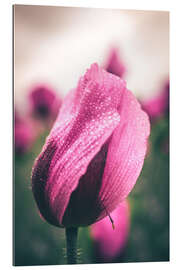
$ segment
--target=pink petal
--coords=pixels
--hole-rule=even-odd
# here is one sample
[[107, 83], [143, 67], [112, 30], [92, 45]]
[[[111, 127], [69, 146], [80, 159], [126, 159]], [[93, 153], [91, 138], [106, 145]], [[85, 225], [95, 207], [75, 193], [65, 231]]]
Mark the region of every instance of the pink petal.
[[113, 230], [111, 222], [108, 216], [107, 217], [92, 225], [90, 228], [91, 235], [97, 245], [98, 249], [98, 251], [104, 260], [110, 260], [112, 259], [121, 253], [125, 246], [126, 245], [129, 231], [130, 221], [129, 205], [127, 200], [125, 200], [111, 213], [111, 217], [113, 220], [115, 226], [114, 230]]
[[125, 83], [121, 79], [110, 74], [99, 68], [97, 64], [93, 64], [90, 69], [86, 72], [85, 76], [80, 79], [77, 89], [71, 91], [65, 99], [55, 124], [47, 140], [42, 152], [39, 156], [35, 164], [32, 175], [32, 184], [33, 192], [41, 213], [46, 220], [57, 226], [62, 226], [62, 219], [70, 198], [71, 194], [76, 188], [82, 175], [85, 173], [89, 164], [110, 136], [119, 123], [120, 117], [117, 108], [122, 95], [125, 90]]
[[32, 121], [28, 118], [24, 118], [20, 117], [16, 110], [15, 113], [15, 120], [14, 131], [15, 149], [16, 153], [21, 154], [22, 154], [29, 150], [33, 143], [35, 139], [36, 135], [36, 131], [34, 130], [34, 126]]
[[118, 49], [114, 48], [110, 51], [110, 52], [107, 62], [104, 67], [106, 70], [107, 71], [111, 73], [120, 77], [124, 77], [123, 76], [126, 71], [126, 69], [122, 61], [119, 56], [119, 52]]
[[55, 119], [58, 113], [59, 109], [61, 105], [61, 100], [52, 88], [45, 84], [38, 84], [34, 86], [30, 92], [29, 97], [30, 109], [30, 113], [32, 114], [36, 117], [44, 120], [51, 119]]
[[[108, 212], [113, 211], [118, 204], [124, 200], [132, 189], [135, 184], [140, 173], [143, 165], [147, 147], [147, 141], [150, 131], [150, 126], [148, 117], [146, 113], [142, 111], [140, 105], [134, 96], [129, 90], [124, 91], [124, 95], [121, 103], [119, 107], [119, 111], [121, 119], [120, 123], [117, 127], [113, 133], [112, 138], [109, 144], [107, 158], [103, 178], [101, 189], [99, 196], [104, 206]], [[106, 211], [104, 211], [99, 218], [100, 219], [106, 215]]]
[[80, 179], [77, 187], [72, 193], [67, 207], [63, 217], [63, 224], [75, 224], [88, 225], [94, 223], [101, 212], [103, 207], [99, 198], [99, 192], [101, 187], [103, 174], [108, 150], [109, 140], [101, 147], [100, 150], [91, 161], [88, 166], [86, 172]]
[[151, 119], [152, 120], [157, 118], [163, 115], [168, 110], [169, 104], [169, 80], [163, 87], [163, 88], [158, 95], [157, 95], [151, 99], [144, 101], [142, 101], [142, 106], [143, 110], [147, 112]]

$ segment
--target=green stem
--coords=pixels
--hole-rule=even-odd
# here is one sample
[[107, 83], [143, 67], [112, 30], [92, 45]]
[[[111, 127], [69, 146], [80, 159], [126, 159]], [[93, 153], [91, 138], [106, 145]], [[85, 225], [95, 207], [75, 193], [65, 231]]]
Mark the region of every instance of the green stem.
[[66, 228], [66, 237], [67, 253], [67, 263], [70, 264], [76, 264], [77, 262], [76, 263], [77, 255], [77, 242], [78, 228], [72, 227], [70, 228]]

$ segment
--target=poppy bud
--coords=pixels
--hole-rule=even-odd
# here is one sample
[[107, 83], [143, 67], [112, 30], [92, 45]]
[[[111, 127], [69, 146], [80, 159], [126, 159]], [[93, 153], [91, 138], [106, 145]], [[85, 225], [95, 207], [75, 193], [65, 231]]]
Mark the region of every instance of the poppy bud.
[[122, 79], [101, 69], [97, 64], [93, 64], [83, 77], [81, 77], [76, 88], [69, 92], [63, 103], [58, 116], [54, 125], [39, 156], [35, 162], [32, 174], [32, 190], [36, 201], [42, 216], [50, 223], [56, 226], [65, 227], [73, 227], [86, 226], [94, 223], [103, 218], [113, 211], [127, 196], [134, 186], [142, 168], [147, 146], [147, 140], [150, 130], [149, 119], [134, 96], [130, 91], [126, 89], [126, 84]]

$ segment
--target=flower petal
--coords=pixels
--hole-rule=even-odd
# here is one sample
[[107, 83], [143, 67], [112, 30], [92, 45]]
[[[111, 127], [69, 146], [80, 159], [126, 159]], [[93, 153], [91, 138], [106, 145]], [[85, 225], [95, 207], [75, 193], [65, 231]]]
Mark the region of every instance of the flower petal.
[[[148, 117], [146, 113], [141, 109], [140, 105], [134, 96], [130, 91], [126, 90], [119, 108], [119, 111], [121, 119], [120, 123], [113, 133], [112, 138], [109, 144], [107, 158], [103, 178], [100, 194], [99, 195], [101, 199], [106, 210], [110, 212], [113, 211], [118, 204], [125, 199], [134, 186], [142, 168], [147, 147], [147, 139], [149, 135], [150, 131], [150, 126]], [[101, 214], [101, 218], [105, 216], [107, 212]]]
[[52, 88], [45, 84], [36, 84], [31, 90], [29, 94], [29, 100], [30, 110], [30, 114], [34, 116], [35, 117], [46, 120], [49, 118], [55, 119], [58, 113], [59, 109], [61, 105], [61, 100], [57, 94]]
[[20, 117], [16, 110], [15, 112], [15, 121], [14, 130], [14, 134], [15, 150], [17, 154], [22, 154], [29, 150], [33, 143], [35, 139], [36, 135], [36, 129], [34, 128], [35, 126], [32, 120], [27, 117], [23, 117], [25, 118]]
[[117, 48], [113, 48], [110, 52], [107, 62], [105, 65], [105, 69], [109, 72], [120, 77], [122, 77], [126, 71], [126, 69], [123, 63], [119, 57], [119, 53]]
[[81, 226], [85, 225], [86, 226], [94, 223], [104, 207], [99, 203], [99, 192], [101, 187], [103, 174], [108, 150], [109, 138], [108, 141], [102, 146], [100, 150], [91, 161], [89, 164], [85, 174], [80, 178], [78, 185], [72, 193], [67, 207], [63, 217], [63, 223], [66, 227], [66, 224], [80, 224]]
[[60, 110], [59, 115], [42, 151], [35, 164], [32, 175], [32, 184], [33, 192], [41, 213], [44, 218], [55, 226], [62, 226], [62, 219], [70, 198], [71, 194], [77, 186], [81, 177], [86, 171], [89, 164], [94, 157], [99, 151], [102, 146], [110, 136], [120, 121], [120, 117], [117, 108], [125, 87], [125, 83], [119, 78], [99, 68], [97, 64], [93, 64], [83, 77], [79, 81], [77, 89], [72, 90], [66, 98]]
[[161, 91], [154, 97], [148, 100], [144, 101], [141, 102], [143, 110], [146, 111], [151, 119], [152, 120], [154, 120], [165, 114], [169, 109], [169, 81], [167, 81], [165, 85], [163, 87]]
[[129, 204], [127, 200], [124, 200], [111, 214], [111, 218], [113, 219], [114, 225], [114, 230], [113, 230], [111, 222], [108, 216], [92, 225], [90, 228], [91, 235], [97, 245], [99, 255], [104, 259], [104, 261], [110, 260], [112, 259], [119, 254], [120, 254], [124, 247], [127, 241], [129, 230], [130, 221]]

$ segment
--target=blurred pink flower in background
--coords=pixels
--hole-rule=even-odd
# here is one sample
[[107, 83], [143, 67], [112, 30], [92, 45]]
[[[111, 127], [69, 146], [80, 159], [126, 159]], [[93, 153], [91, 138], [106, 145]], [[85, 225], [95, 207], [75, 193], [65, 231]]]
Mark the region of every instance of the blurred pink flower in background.
[[126, 89], [126, 84], [121, 78], [105, 71], [94, 63], [80, 79], [76, 88], [70, 91], [64, 100], [58, 116], [54, 125], [38, 158], [36, 159], [32, 173], [32, 190], [37, 204], [42, 216], [51, 224], [61, 227], [73, 227], [86, 226], [94, 223], [103, 218], [113, 211], [129, 194], [136, 182], [142, 168], [147, 147], [147, 141], [150, 131], [150, 126], [148, 117], [132, 93]]
[[32, 145], [34, 141], [36, 136], [34, 126], [32, 122], [29, 118], [26, 118], [20, 117], [16, 110], [15, 111], [15, 115], [14, 132], [15, 148], [15, 152], [18, 154], [22, 154], [28, 151]]
[[106, 64], [104, 65], [104, 69], [109, 72], [120, 77], [123, 77], [124, 73], [125, 75], [126, 70], [125, 66], [121, 59], [119, 54], [119, 50], [116, 48], [114, 48], [110, 51]]
[[111, 214], [111, 218], [113, 219], [114, 225], [114, 230], [112, 227], [109, 217], [107, 217], [94, 224], [90, 227], [90, 233], [94, 241], [96, 248], [97, 246], [98, 256], [99, 256], [106, 261], [110, 261], [120, 254], [124, 250], [125, 246], [127, 243], [130, 224], [130, 213], [129, 204], [127, 200], [124, 200]]
[[161, 90], [158, 95], [157, 95], [151, 99], [147, 100], [141, 101], [142, 107], [143, 110], [147, 112], [149, 116], [152, 121], [166, 114], [169, 110], [169, 79], [163, 86]]
[[48, 122], [51, 122], [55, 120], [62, 102], [61, 100], [53, 89], [52, 89], [48, 86], [44, 84], [41, 84], [34, 86], [29, 95], [30, 110], [30, 114], [34, 117], [40, 120]]

